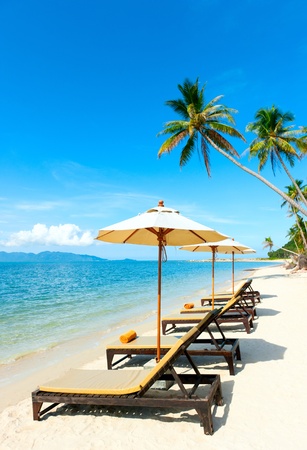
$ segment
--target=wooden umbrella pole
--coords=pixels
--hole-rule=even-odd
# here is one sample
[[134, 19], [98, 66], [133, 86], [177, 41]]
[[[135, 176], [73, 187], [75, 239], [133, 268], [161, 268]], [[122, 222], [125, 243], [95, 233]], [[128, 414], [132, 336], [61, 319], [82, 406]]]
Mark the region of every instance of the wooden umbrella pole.
[[216, 247], [212, 247], [212, 311], [214, 308], [214, 271], [215, 259], [215, 255]]
[[161, 239], [159, 236], [159, 242], [158, 263], [158, 294], [157, 303], [158, 301], [157, 310], [157, 349], [156, 362], [160, 362], [160, 358], [161, 336], [161, 291], [162, 263], [162, 250], [163, 244]]
[[234, 251], [232, 251], [232, 293], [234, 296]]

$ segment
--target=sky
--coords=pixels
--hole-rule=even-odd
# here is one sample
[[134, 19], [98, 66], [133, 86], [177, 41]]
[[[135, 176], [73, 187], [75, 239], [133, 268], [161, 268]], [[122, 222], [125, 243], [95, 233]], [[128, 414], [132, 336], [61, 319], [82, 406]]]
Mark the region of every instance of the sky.
[[[164, 102], [181, 97], [177, 87], [187, 78], [205, 85], [206, 102], [221, 94], [223, 104], [237, 110], [236, 127], [246, 138], [246, 143], [237, 139], [232, 142], [241, 157], [239, 162], [257, 172], [258, 159], [249, 159], [246, 149], [255, 136], [244, 130], [258, 109], [274, 105], [295, 115], [295, 127], [307, 124], [307, 41], [306, 24], [307, 4], [302, 0], [285, 1], [243, 0], [239, 1], [209, 0], [137, 0], [109, 2], [102, 0], [12, 0], [0, 3], [0, 251], [23, 252], [60, 251], [94, 255], [109, 259], [157, 259], [156, 247], [102, 243], [94, 239], [99, 229], [142, 213], [163, 199], [166, 206], [179, 210], [182, 215], [215, 229], [256, 250], [256, 257], [267, 257], [262, 241], [269, 236], [278, 248], [288, 241], [287, 234], [294, 221], [282, 205], [283, 199], [266, 185], [237, 167], [214, 150], [210, 150], [211, 174], [210, 179], [197, 152], [185, 167], [179, 168], [180, 146], [158, 160], [157, 154], [164, 138], [158, 135], [166, 121], [179, 119]], [[274, 174], [268, 164], [260, 174], [284, 192], [291, 181], [281, 169]], [[291, 168], [292, 175], [306, 184], [307, 157]], [[168, 247], [168, 259], [190, 259], [191, 255], [176, 248]]]

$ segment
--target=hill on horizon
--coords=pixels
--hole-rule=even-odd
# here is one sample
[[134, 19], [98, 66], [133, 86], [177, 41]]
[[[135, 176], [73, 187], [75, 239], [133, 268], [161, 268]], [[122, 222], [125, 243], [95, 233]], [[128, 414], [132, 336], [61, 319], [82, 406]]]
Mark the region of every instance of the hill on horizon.
[[0, 262], [80, 262], [85, 261], [100, 262], [108, 260], [106, 259], [90, 255], [84, 255], [65, 252], [53, 252], [49, 251], [41, 252], [37, 254], [33, 253], [17, 252], [8, 252], [0, 251]]

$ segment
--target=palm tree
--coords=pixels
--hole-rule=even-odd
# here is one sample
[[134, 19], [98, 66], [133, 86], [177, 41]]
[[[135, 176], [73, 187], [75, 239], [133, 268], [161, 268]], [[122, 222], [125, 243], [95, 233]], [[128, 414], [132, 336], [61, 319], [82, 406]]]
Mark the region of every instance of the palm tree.
[[271, 251], [274, 245], [272, 240], [271, 237], [267, 237], [262, 244], [263, 245], [263, 249], [268, 248], [269, 248], [269, 251]]
[[[307, 242], [305, 234], [303, 229], [301, 225], [301, 222], [305, 224], [305, 228], [306, 230], [306, 225], [301, 216], [299, 216], [297, 209], [292, 206], [288, 202], [284, 201], [281, 205], [281, 207], [285, 206], [287, 203], [289, 210], [289, 217], [295, 216], [296, 222], [297, 227], [301, 236], [301, 241], [306, 252], [307, 250]], [[287, 190], [287, 195], [293, 199], [294, 199], [299, 202], [299, 195], [297, 190], [295, 186], [293, 185], [289, 185], [291, 186], [286, 186]], [[301, 180], [296, 180], [296, 185], [300, 187], [299, 188], [303, 194], [305, 196], [306, 196], [307, 190], [307, 186], [303, 186], [303, 181]]]
[[250, 145], [249, 149], [250, 157], [258, 157], [259, 163], [258, 170], [261, 171], [270, 159], [273, 172], [275, 176], [275, 167], [281, 165], [297, 190], [297, 196], [296, 201], [301, 201], [307, 207], [307, 201], [295, 179], [291, 175], [284, 161], [288, 162], [291, 168], [294, 166], [295, 159], [301, 159], [302, 153], [307, 151], [307, 142], [305, 137], [301, 128], [297, 130], [293, 129], [293, 126], [287, 126], [287, 123], [293, 122], [294, 118], [293, 114], [289, 112], [284, 113], [273, 105], [271, 108], [265, 108], [259, 109], [255, 115], [255, 121], [247, 125], [246, 130], [253, 132], [257, 135]]
[[237, 111], [218, 103], [222, 96], [216, 97], [206, 104], [204, 96], [205, 86], [200, 89], [197, 78], [194, 84], [190, 80], [186, 79], [182, 85], [177, 86], [183, 98], [175, 100], [167, 100], [165, 104], [169, 106], [183, 119], [166, 122], [164, 129], [157, 135], [170, 135], [162, 145], [159, 150], [158, 155], [160, 157], [165, 153], [169, 153], [178, 145], [184, 143], [180, 157], [180, 166], [184, 166], [190, 159], [195, 149], [199, 149], [198, 142], [200, 137], [200, 144], [201, 152], [207, 171], [209, 177], [210, 174], [209, 148], [212, 147], [241, 169], [255, 177], [272, 189], [307, 217], [307, 210], [302, 207], [299, 203], [289, 197], [282, 191], [259, 174], [244, 166], [235, 158], [239, 157], [238, 153], [230, 143], [222, 134], [225, 134], [245, 140], [241, 133], [232, 126], [235, 122], [233, 116]]

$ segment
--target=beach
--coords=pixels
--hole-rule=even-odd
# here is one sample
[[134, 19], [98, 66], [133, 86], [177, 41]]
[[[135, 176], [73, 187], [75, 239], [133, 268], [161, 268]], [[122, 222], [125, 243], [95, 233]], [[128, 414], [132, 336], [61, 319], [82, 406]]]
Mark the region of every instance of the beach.
[[[253, 288], [261, 293], [261, 302], [257, 307], [258, 317], [254, 320], [254, 330], [248, 335], [242, 327], [225, 325], [223, 329], [227, 337], [240, 338], [242, 361], [235, 362], [235, 375], [231, 376], [223, 358], [194, 358], [201, 372], [220, 374], [225, 405], [213, 408], [213, 422], [215, 433], [211, 436], [204, 435], [195, 411], [172, 411], [164, 409], [124, 408], [57, 407], [38, 422], [32, 420], [31, 392], [36, 389], [37, 385], [65, 372], [71, 367], [91, 369], [106, 369], [105, 346], [114, 336], [107, 338], [90, 351], [86, 346], [78, 355], [69, 356], [63, 351], [62, 358], [50, 367], [47, 359], [38, 371], [28, 371], [25, 379], [16, 371], [12, 376], [15, 382], [1, 392], [0, 434], [0, 449], [75, 449], [134, 449], [139, 448], [152, 449], [173, 447], [180, 450], [195, 446], [211, 450], [220, 449], [246, 449], [305, 448], [305, 426], [307, 418], [306, 406], [307, 394], [305, 387], [307, 357], [304, 346], [307, 335], [306, 318], [303, 309], [307, 284], [307, 272], [292, 272], [280, 264], [247, 272], [246, 277], [253, 277]], [[153, 321], [138, 325], [138, 334], [155, 334]], [[117, 370], [123, 370], [136, 365], [134, 358]], [[178, 304], [178, 311], [183, 306]], [[45, 354], [37, 357], [46, 358]], [[139, 363], [141, 358], [135, 358]]]

